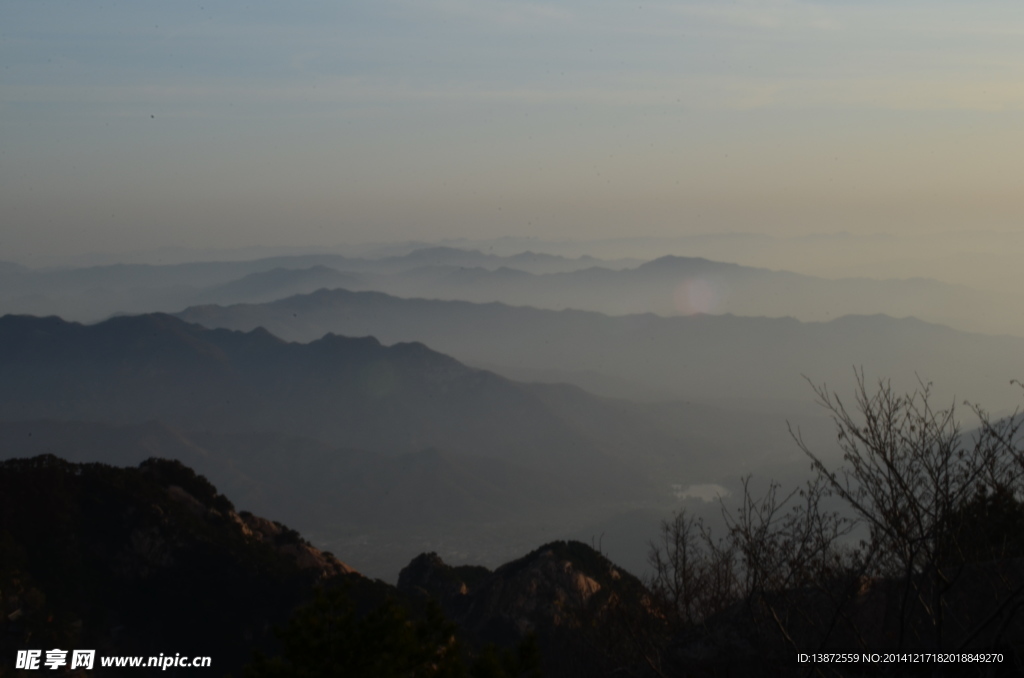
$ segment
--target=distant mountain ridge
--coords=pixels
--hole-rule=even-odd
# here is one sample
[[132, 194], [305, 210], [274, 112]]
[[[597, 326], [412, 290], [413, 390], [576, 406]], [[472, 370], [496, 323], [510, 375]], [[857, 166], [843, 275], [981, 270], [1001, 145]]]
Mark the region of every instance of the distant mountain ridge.
[[245, 261], [208, 261], [166, 265], [144, 264], [113, 264], [75, 268], [32, 269], [16, 264], [0, 263], [0, 274], [5, 284], [0, 289], [0, 315], [7, 313], [42, 315], [54, 314], [78, 321], [96, 321], [117, 313], [142, 313], [179, 310], [186, 306], [204, 303], [227, 303], [268, 300], [325, 287], [365, 285], [364, 276], [389, 276], [413, 269], [427, 267], [483, 267], [493, 269], [508, 265], [527, 272], [544, 273], [573, 270], [598, 264], [612, 268], [636, 264], [636, 260], [602, 261], [588, 257], [570, 258], [528, 252], [506, 257], [447, 247], [424, 247], [405, 254], [371, 259], [329, 254], [283, 255]]
[[54, 318], [0, 317], [0, 419], [8, 421], [51, 418], [133, 423], [156, 419], [191, 430], [234, 432], [266, 431], [317, 439], [336, 445], [397, 453], [433, 447], [516, 460], [545, 458], [550, 450], [562, 451], [547, 463], [570, 466], [598, 452], [594, 445], [554, 417], [529, 390], [491, 373], [467, 367], [416, 342], [384, 347], [373, 337], [351, 338], [330, 334], [307, 344], [288, 343], [261, 329], [245, 332], [206, 329], [165, 314], [115, 318], [89, 327]]
[[829, 279], [703, 259], [669, 255], [632, 267], [614, 269], [599, 265], [574, 270], [539, 274], [505, 268], [428, 266], [388, 275], [369, 275], [352, 290], [376, 290], [404, 297], [420, 297], [478, 302], [499, 302], [553, 310], [574, 309], [621, 315], [651, 312], [666, 316], [701, 313], [798, 318], [805, 321], [824, 321], [845, 315], [880, 313], [896, 317], [914, 316], [964, 329], [1024, 334], [1021, 324], [1003, 311], [1011, 297], [1000, 300], [970, 288], [921, 278], [880, 280], [865, 278]]
[[74, 320], [96, 321], [117, 313], [169, 312], [203, 304], [262, 303], [323, 288], [379, 291], [398, 296], [504, 303], [556, 310], [575, 309], [618, 315], [651, 312], [667, 316], [702, 313], [799, 318], [805, 321], [824, 321], [845, 315], [882, 313], [895, 317], [913, 316], [967, 330], [1024, 335], [1024, 322], [1004, 310], [1019, 302], [1013, 293], [995, 294], [921, 278], [898, 279], [824, 278], [684, 256], [669, 255], [645, 262], [630, 259], [602, 260], [584, 256], [573, 259], [528, 251], [506, 256], [450, 247], [425, 247], [406, 253], [372, 259], [328, 254], [286, 255], [247, 261], [203, 262], [168, 265], [111, 265], [72, 269], [29, 269], [13, 265], [0, 268], [5, 284], [0, 290], [0, 313], [56, 314]]
[[[650, 416], [641, 406], [596, 397], [572, 386], [521, 384], [463, 364], [417, 343], [384, 346], [375, 339], [328, 335], [307, 344], [288, 343], [261, 329], [246, 332], [207, 329], [167, 315], [122, 316], [91, 326], [50, 318], [6, 316], [0, 322], [0, 456], [75, 450], [74, 460], [138, 464], [138, 453], [177, 457], [208, 474], [256, 509], [282, 516], [327, 543], [358, 543], [362, 566], [378, 572], [397, 572], [398, 543], [423, 543], [421, 548], [439, 550], [438, 539], [489, 564], [540, 537], [560, 535], [639, 504], [663, 506], [674, 501], [673, 486], [718, 481], [724, 464], [746, 450], [754, 438], [718, 443], [710, 433], [729, 413], [689, 412], [685, 406]], [[756, 437], [760, 452], [769, 460], [792, 453], [781, 422], [775, 422], [778, 436]]]
[[340, 272], [336, 269], [321, 265], [301, 269], [279, 268], [251, 273], [241, 278], [205, 290], [201, 295], [212, 303], [235, 302], [254, 302], [271, 301], [282, 297], [322, 288], [352, 287], [360, 285], [360, 280], [357, 276]]
[[195, 307], [178, 314], [181, 318], [208, 326], [247, 330], [259, 326], [292, 340], [306, 340], [330, 331], [354, 335], [371, 334], [386, 342], [418, 340], [467, 363], [536, 371], [557, 370], [564, 379], [574, 371], [605, 374], [613, 378], [636, 382], [671, 397], [705, 400], [719, 398], [808, 399], [811, 393], [803, 375], [815, 382], [844, 383], [852, 381], [852, 366], [863, 366], [869, 375], [884, 376], [913, 389], [918, 377], [992, 408], [1013, 407], [1019, 395], [1006, 386], [1010, 379], [1024, 374], [1024, 339], [966, 333], [914, 319], [894, 319], [882, 315], [846, 317], [824, 323], [804, 323], [794, 319], [703, 315], [664, 318], [653, 314], [614, 316], [574, 310], [556, 311], [500, 304], [399, 298], [381, 293], [324, 290], [266, 304]]

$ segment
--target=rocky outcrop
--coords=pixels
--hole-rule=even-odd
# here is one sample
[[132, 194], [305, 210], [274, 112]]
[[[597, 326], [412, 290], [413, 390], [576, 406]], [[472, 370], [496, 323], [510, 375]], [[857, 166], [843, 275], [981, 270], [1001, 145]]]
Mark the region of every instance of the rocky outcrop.
[[270, 545], [280, 554], [293, 560], [300, 569], [320, 571], [322, 577], [331, 577], [346, 574], [359, 574], [356, 570], [339, 560], [332, 554], [321, 551], [305, 540], [296, 532], [276, 521], [271, 521], [244, 511], [240, 513], [229, 512], [229, 518], [239, 526], [242, 533], [252, 540]]
[[377, 587], [329, 554], [320, 551], [282, 524], [240, 512], [204, 478], [177, 461], [150, 459], [136, 468], [119, 468], [98, 464], [75, 464], [48, 455], [0, 462], [0, 640], [0, 656], [13, 657], [15, 650], [30, 647], [84, 647], [97, 649], [101, 654], [156, 655], [172, 646], [176, 652], [215, 657], [221, 674], [238, 670], [256, 648], [272, 652], [276, 645], [273, 628], [284, 623], [295, 608], [308, 600], [316, 584], [346, 581], [355, 599], [384, 597]]
[[[434, 552], [422, 554], [413, 559], [408, 566], [400, 572], [398, 583], [398, 589], [408, 592], [433, 596], [439, 600], [447, 600], [468, 594], [469, 589], [464, 578], [457, 569], [444, 563], [442, 559]], [[487, 575], [491, 572], [485, 568], [478, 568]]]
[[477, 639], [506, 644], [520, 640], [530, 634], [546, 635], [555, 630], [567, 630], [579, 627], [583, 620], [598, 615], [623, 600], [640, 601], [647, 595], [643, 586], [635, 577], [617, 568], [600, 553], [579, 542], [552, 542], [490, 573], [482, 568], [453, 567], [446, 564], [434, 553], [420, 555], [401, 572], [397, 588], [404, 593], [436, 598], [447, 615]]
[[475, 595], [474, 603], [467, 621], [480, 629], [507, 627], [514, 629], [516, 634], [521, 636], [546, 626], [555, 627], [576, 625], [581, 614], [587, 611], [594, 596], [602, 590], [601, 585], [571, 561], [561, 549], [543, 547], [525, 558], [502, 567], [482, 585]]
[[181, 485], [172, 484], [165, 487], [168, 497], [195, 517], [221, 525], [226, 529], [236, 529], [246, 540], [270, 546], [281, 555], [290, 560], [301, 570], [320, 572], [320, 579], [346, 574], [358, 574], [355, 570], [339, 560], [331, 554], [322, 552], [300, 536], [298, 532], [278, 522], [257, 516], [246, 511], [236, 512], [232, 504], [207, 481], [176, 461], [149, 459], [140, 466], [144, 471], [162, 481], [181, 478], [190, 486], [192, 492]]

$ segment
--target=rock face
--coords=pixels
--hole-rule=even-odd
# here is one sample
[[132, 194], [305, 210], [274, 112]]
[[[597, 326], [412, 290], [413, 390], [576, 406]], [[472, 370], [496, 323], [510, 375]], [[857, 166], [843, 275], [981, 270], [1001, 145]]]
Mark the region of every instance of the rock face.
[[604, 623], [629, 608], [629, 612], [650, 617], [642, 602], [650, 599], [645, 587], [632, 575], [619, 569], [600, 553], [582, 543], [561, 541], [547, 544], [525, 556], [500, 567], [492, 572], [480, 567], [451, 567], [433, 553], [418, 556], [401, 572], [398, 584], [399, 591], [410, 595], [429, 596], [439, 601], [445, 614], [456, 622], [475, 641], [511, 645], [532, 636], [536, 638], [544, 657], [545, 675], [586, 675], [577, 673], [585, 668], [591, 675], [600, 675], [603, 667], [596, 666], [600, 653], [591, 651], [596, 640], [595, 627], [615, 628]]
[[474, 584], [492, 574], [487, 568], [475, 566], [452, 567], [448, 565], [435, 553], [425, 553], [418, 556], [405, 568], [399, 574], [398, 589], [412, 593], [432, 596], [440, 600], [458, 600], [460, 596], [468, 595], [468, 581]]
[[240, 513], [208, 481], [177, 461], [149, 459], [136, 468], [117, 468], [100, 464], [73, 464], [50, 455], [0, 462], [0, 656], [30, 647], [95, 648], [100, 654], [153, 655], [168, 651], [211, 656], [221, 675], [236, 670], [250, 658], [252, 649], [274, 650], [273, 626], [281, 625], [319, 582], [347, 580], [357, 589], [365, 579], [331, 555], [319, 551], [286, 526], [244, 512]]
[[500, 568], [478, 588], [467, 622], [484, 632], [497, 635], [508, 629], [521, 636], [544, 627], [566, 627], [578, 623], [578, 615], [588, 610], [594, 596], [603, 590], [596, 579], [588, 575], [581, 564], [570, 559], [572, 554], [567, 552], [573, 545], [549, 544], [523, 558]]
[[297, 533], [278, 522], [265, 519], [243, 511], [240, 515], [230, 511], [229, 518], [238, 524], [243, 533], [255, 541], [271, 545], [280, 555], [292, 560], [300, 570], [319, 572], [319, 578], [327, 578], [347, 574], [359, 574], [357, 571], [339, 560], [331, 554], [320, 551], [303, 539]]

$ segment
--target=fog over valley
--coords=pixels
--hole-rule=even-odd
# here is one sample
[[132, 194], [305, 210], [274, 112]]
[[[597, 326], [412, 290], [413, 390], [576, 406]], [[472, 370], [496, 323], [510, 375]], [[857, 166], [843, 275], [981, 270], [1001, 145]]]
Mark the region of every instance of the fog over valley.
[[[852, 390], [857, 370], [910, 392], [931, 380], [940, 403], [975, 402], [998, 414], [1013, 411], [1021, 397], [1009, 376], [1024, 371], [1024, 338], [964, 331], [883, 310], [974, 308], [971, 289], [927, 280], [824, 279], [672, 255], [645, 262], [523, 253], [499, 255], [444, 246], [367, 257], [306, 254], [237, 261], [5, 270], [7, 298], [23, 306], [0, 321], [6, 456], [59, 451], [70, 459], [132, 465], [154, 455], [181, 459], [260, 515], [277, 515], [368, 574], [393, 580], [413, 550], [433, 550], [452, 561], [495, 565], [547, 537], [599, 537], [610, 556], [643, 573], [648, 546], [661, 518], [683, 508], [718, 521], [719, 497], [734, 497], [745, 474], [799, 483], [808, 464], [789, 431], [798, 429], [826, 456], [836, 454], [829, 418], [815, 403], [813, 386]], [[861, 312], [824, 320], [798, 320], [843, 307]], [[715, 304], [747, 308], [747, 312], [711, 313]], [[86, 324], [46, 316], [59, 309]], [[128, 315], [148, 307], [177, 313]]]
[[[604, 1], [382, 0], [373, 3], [245, 2], [151, 4], [116, 0], [101, 4], [0, 3], [0, 677], [51, 669], [74, 675], [131, 665], [132, 675], [293, 676], [460, 678], [663, 678], [679, 676], [875, 675], [875, 656], [946, 658], [970, 675], [1013, 675], [1024, 663], [1024, 219], [1020, 115], [1024, 107], [1024, 9], [1004, 3], [767, 1], [618, 3]], [[810, 656], [857, 658], [824, 667]]]

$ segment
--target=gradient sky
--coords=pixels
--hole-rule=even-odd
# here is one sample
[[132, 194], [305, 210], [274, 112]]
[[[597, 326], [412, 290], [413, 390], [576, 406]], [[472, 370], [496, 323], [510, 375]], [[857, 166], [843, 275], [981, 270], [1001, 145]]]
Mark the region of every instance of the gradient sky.
[[1018, 2], [663, 2], [439, 0], [376, 0], [364, 2], [73, 2], [0, 0], [0, 260], [172, 246], [211, 247], [337, 244], [362, 241], [513, 235], [574, 238], [740, 231], [788, 235], [822, 232], [905, 233], [974, 229], [1020, 230], [1024, 206], [1024, 5]]

